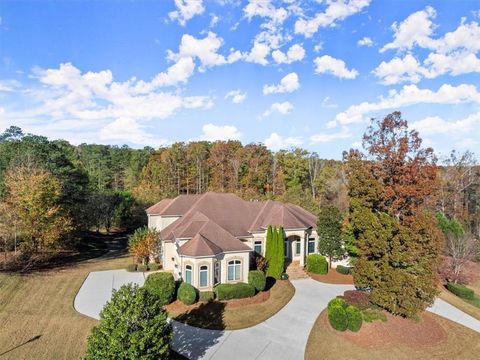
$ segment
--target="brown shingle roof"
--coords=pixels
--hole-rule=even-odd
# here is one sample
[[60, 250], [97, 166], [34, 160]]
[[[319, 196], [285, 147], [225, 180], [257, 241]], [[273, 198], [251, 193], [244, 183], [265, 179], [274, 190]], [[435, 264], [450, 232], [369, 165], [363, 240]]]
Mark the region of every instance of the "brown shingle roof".
[[147, 214], [154, 215], [174, 215], [181, 216], [185, 214], [198, 200], [203, 195], [180, 195], [173, 199], [164, 199], [146, 210]]

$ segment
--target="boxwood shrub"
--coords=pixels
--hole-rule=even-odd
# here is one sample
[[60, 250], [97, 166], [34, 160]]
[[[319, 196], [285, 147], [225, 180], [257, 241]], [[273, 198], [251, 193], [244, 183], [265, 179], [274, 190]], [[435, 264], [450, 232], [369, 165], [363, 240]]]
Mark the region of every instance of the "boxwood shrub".
[[141, 272], [145, 272], [149, 270], [148, 269], [147, 265], [139, 264], [137, 266], [137, 271]]
[[342, 332], [346, 330], [348, 326], [348, 320], [346, 312], [344, 308], [340, 305], [333, 305], [335, 306], [331, 306], [328, 310], [328, 318], [331, 325], [335, 330], [342, 331]]
[[337, 272], [341, 274], [346, 275], [350, 274], [351, 270], [351, 268], [349, 267], [344, 266], [340, 265], [339, 264], [336, 268], [336, 272]]
[[347, 318], [348, 324], [348, 328], [350, 331], [357, 332], [361, 329], [363, 320], [361, 311], [356, 307], [355, 306], [349, 305], [345, 310]]
[[457, 284], [452, 282], [448, 282], [447, 285], [447, 289], [451, 292], [460, 297], [464, 299], [473, 300], [475, 296], [474, 291], [460, 284]]
[[155, 271], [159, 270], [160, 266], [158, 263], [149, 263], [148, 266], [149, 271]]
[[249, 284], [245, 283], [238, 283], [234, 284], [220, 284], [215, 287], [215, 292], [217, 300], [224, 300], [244, 298], [251, 297], [255, 295], [255, 287]]
[[180, 301], [187, 305], [191, 305], [195, 303], [197, 299], [197, 293], [194, 287], [188, 283], [182, 282], [178, 288], [177, 297]]
[[254, 287], [257, 291], [262, 291], [265, 289], [266, 283], [266, 278], [265, 274], [261, 271], [257, 270], [253, 270], [249, 272], [248, 277], [248, 283]]
[[344, 299], [338, 297], [331, 300], [330, 301], [327, 306], [328, 311], [329, 310], [333, 307], [335, 306], [339, 306], [345, 309], [348, 305]]
[[146, 280], [144, 285], [147, 290], [152, 294], [158, 297], [161, 301], [163, 305], [169, 304], [173, 301], [175, 292], [175, 281], [172, 273], [164, 272], [157, 272], [149, 275]]
[[211, 301], [215, 299], [215, 293], [212, 291], [202, 291], [200, 292], [199, 293], [199, 301]]
[[307, 258], [307, 271], [312, 273], [319, 274], [327, 274], [328, 270], [328, 264], [326, 258], [318, 254], [309, 254]]

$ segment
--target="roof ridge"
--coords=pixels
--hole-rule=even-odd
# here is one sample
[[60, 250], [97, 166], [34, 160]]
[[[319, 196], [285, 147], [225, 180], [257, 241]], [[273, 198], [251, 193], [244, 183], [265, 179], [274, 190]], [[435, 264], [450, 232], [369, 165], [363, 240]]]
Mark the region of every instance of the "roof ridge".
[[253, 221], [249, 226], [249, 230], [253, 230], [253, 226], [255, 225], [257, 221], [263, 213], [263, 212], [268, 204], [273, 201], [269, 199], [265, 201], [262, 202], [264, 203], [262, 207]]

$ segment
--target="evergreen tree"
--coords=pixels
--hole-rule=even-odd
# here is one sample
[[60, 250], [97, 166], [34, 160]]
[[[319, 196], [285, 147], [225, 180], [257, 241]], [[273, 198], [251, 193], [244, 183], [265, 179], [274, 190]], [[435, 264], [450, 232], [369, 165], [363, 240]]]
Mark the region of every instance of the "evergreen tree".
[[272, 260], [273, 248], [273, 232], [272, 227], [270, 224], [267, 228], [266, 241], [265, 258], [267, 262], [267, 275], [268, 273], [268, 269]]
[[280, 278], [285, 269], [285, 264], [284, 243], [284, 239], [283, 228], [281, 225], [278, 229], [278, 240], [277, 245], [278, 243], [277, 256], [278, 267], [277, 270], [278, 278]]
[[277, 242], [278, 236], [277, 228], [275, 227], [272, 228], [270, 225], [271, 230], [270, 251], [269, 251], [267, 246], [267, 252], [269, 255], [267, 271], [267, 276], [274, 277], [272, 278], [277, 278], [276, 276], [276, 272], [278, 260], [277, 251], [278, 246]]
[[336, 258], [344, 255], [345, 251], [343, 247], [342, 234], [342, 220], [343, 218], [341, 212], [335, 206], [327, 206], [322, 208], [318, 218], [317, 231], [319, 238], [319, 253], [328, 257], [330, 269], [332, 266], [332, 258]]

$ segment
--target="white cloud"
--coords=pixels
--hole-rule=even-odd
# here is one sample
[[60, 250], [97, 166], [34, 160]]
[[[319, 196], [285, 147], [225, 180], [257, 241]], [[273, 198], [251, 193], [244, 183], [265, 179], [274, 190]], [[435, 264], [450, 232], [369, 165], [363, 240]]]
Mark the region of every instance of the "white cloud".
[[271, 48], [266, 44], [258, 41], [254, 41], [254, 44], [252, 48], [249, 53], [245, 55], [245, 61], [262, 65], [267, 65], [269, 61], [265, 58], [270, 54]]
[[289, 64], [296, 61], [301, 61], [305, 56], [305, 50], [302, 46], [301, 44], [293, 44], [288, 50], [286, 54], [282, 52], [283, 51], [277, 49], [272, 52], [272, 57], [276, 63], [280, 63], [278, 64], [284, 63]]
[[246, 98], [247, 94], [246, 92], [243, 92], [239, 89], [235, 90], [233, 90], [228, 92], [225, 96], [225, 99], [231, 98], [232, 99], [232, 103], [236, 104], [240, 104], [244, 102]]
[[290, 114], [294, 107], [293, 106], [290, 102], [286, 101], [281, 103], [279, 102], [274, 103], [266, 110], [264, 112], [261, 116], [261, 118], [269, 117], [272, 113], [276, 112], [282, 115], [286, 115]]
[[203, 13], [205, 9], [203, 6], [203, 0], [175, 0], [175, 5], [177, 10], [170, 12], [169, 15], [170, 19], [175, 21], [176, 19], [180, 25], [185, 26], [187, 21], [191, 19], [195, 16]]
[[314, 50], [316, 53], [320, 52], [323, 48], [323, 42], [320, 42], [314, 46]]
[[284, 149], [292, 147], [300, 146], [303, 142], [302, 138], [300, 137], [289, 137], [285, 138], [278, 134], [279, 133], [273, 132], [269, 137], [264, 140], [265, 146], [269, 149], [273, 151], [277, 151], [281, 149]]
[[370, 0], [342, 0], [340, 1], [326, 0], [327, 7], [324, 12], [320, 12], [310, 19], [300, 19], [295, 22], [295, 33], [302, 34], [306, 37], [312, 37], [319, 29], [324, 27], [335, 26], [337, 22], [342, 20], [361, 11], [370, 4]]
[[472, 131], [477, 131], [480, 124], [480, 112], [470, 114], [470, 115], [463, 119], [452, 121], [448, 121], [438, 116], [432, 116], [410, 123], [410, 127], [416, 129], [421, 135], [428, 136], [441, 134], [455, 137], [468, 135], [472, 133]]
[[314, 59], [315, 69], [315, 73], [320, 74], [325, 73], [333, 75], [340, 78], [350, 79], [354, 79], [358, 76], [358, 71], [354, 69], [349, 70], [346, 66], [345, 62], [343, 60], [334, 58], [328, 55], [323, 55], [325, 56], [318, 57]]
[[295, 91], [299, 89], [300, 87], [298, 76], [295, 72], [292, 72], [283, 77], [278, 85], [264, 85], [263, 90], [264, 95], [275, 93], [290, 93]]
[[210, 14], [211, 18], [209, 25], [209, 28], [211, 28], [215, 27], [218, 23], [219, 19], [220, 20], [219, 16], [218, 16], [214, 14]]
[[164, 139], [157, 139], [146, 131], [143, 128], [138, 122], [131, 118], [119, 118], [100, 129], [99, 136], [101, 140], [127, 142], [139, 145], [145, 146], [147, 145], [159, 147], [168, 143], [168, 141]]
[[271, 19], [272, 22], [276, 24], [280, 24], [284, 22], [288, 16], [288, 12], [284, 7], [277, 8], [272, 4], [270, 0], [249, 0], [249, 2], [243, 10], [246, 17], [250, 20], [254, 17], [257, 16]]
[[399, 91], [391, 90], [387, 97], [381, 97], [378, 102], [371, 103], [369, 102], [363, 102], [357, 105], [350, 106], [347, 110], [336, 115], [335, 119], [327, 124], [329, 128], [341, 125], [363, 122], [366, 115], [376, 112], [382, 112], [389, 109], [397, 109], [418, 104], [443, 104], [480, 103], [480, 95], [475, 86], [466, 84], [455, 86], [448, 84], [443, 84], [436, 92], [429, 89], [420, 89], [415, 85], [406, 85]]
[[342, 127], [341, 131], [334, 133], [327, 134], [325, 133], [319, 133], [315, 134], [310, 137], [310, 141], [313, 143], [324, 143], [331, 142], [336, 140], [340, 140], [349, 138], [353, 135], [347, 127]]
[[321, 106], [325, 108], [337, 108], [339, 104], [331, 103], [331, 100], [329, 96], [326, 96], [322, 101]]
[[365, 37], [361, 38], [363, 39], [358, 40], [357, 44], [360, 46], [365, 46], [369, 47], [373, 46], [374, 42], [373, 41], [371, 38], [365, 36]]
[[223, 141], [230, 140], [238, 140], [242, 138], [242, 134], [235, 126], [231, 125], [215, 125], [211, 123], [203, 125], [202, 130], [203, 132], [200, 138], [202, 140], [210, 141], [223, 140]]
[[19, 88], [21, 85], [19, 81], [12, 79], [8, 80], [0, 80], [0, 92], [12, 92]]
[[408, 54], [403, 58], [396, 57], [388, 62], [383, 61], [373, 72], [377, 77], [382, 79], [382, 83], [386, 85], [395, 84], [405, 81], [416, 82], [420, 81], [421, 77], [425, 73], [420, 64], [414, 56], [410, 54]]

